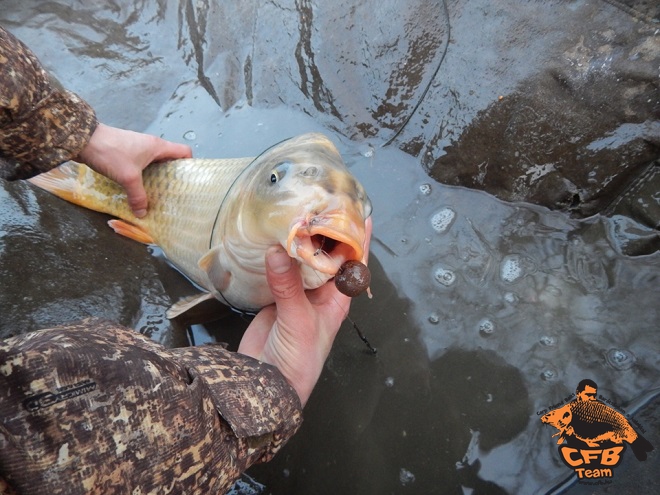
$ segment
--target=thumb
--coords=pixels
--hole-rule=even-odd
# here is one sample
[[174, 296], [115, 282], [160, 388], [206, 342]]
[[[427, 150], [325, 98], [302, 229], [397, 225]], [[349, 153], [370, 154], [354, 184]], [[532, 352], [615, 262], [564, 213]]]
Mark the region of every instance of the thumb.
[[300, 272], [295, 262], [286, 252], [281, 246], [271, 246], [266, 253], [266, 274], [269, 287], [274, 297], [279, 316], [283, 316], [288, 312], [298, 310], [308, 302], [305, 296]]

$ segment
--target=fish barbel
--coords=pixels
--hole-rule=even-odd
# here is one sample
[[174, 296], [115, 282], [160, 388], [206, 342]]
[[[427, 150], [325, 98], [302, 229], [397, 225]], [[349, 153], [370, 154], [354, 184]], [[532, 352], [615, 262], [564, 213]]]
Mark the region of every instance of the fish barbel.
[[158, 245], [172, 264], [206, 292], [192, 299], [176, 303], [167, 314], [171, 319], [206, 299], [215, 298], [231, 307], [244, 311], [255, 311], [273, 302], [265, 277], [265, 251], [271, 246], [280, 244], [300, 265], [305, 289], [317, 288], [333, 277], [344, 262], [350, 260], [365, 261], [365, 221], [371, 212], [371, 204], [363, 187], [350, 173], [332, 142], [322, 134], [310, 133], [290, 139], [270, 148], [255, 158], [213, 159], [183, 159], [151, 165], [144, 170], [143, 179], [149, 202], [149, 213], [143, 218], [135, 217], [129, 207], [122, 187], [84, 165], [72, 162], [30, 179], [32, 183], [70, 202], [120, 218], [108, 222], [116, 232], [141, 242]]

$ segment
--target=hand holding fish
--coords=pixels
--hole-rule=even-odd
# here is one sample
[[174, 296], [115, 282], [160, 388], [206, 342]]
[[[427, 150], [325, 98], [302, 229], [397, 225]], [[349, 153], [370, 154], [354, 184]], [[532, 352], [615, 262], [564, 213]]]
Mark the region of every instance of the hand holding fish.
[[154, 136], [108, 126], [103, 124], [99, 124], [92, 135], [90, 140], [77, 158], [85, 163], [97, 172], [102, 174], [118, 183], [125, 189], [130, 207], [136, 217], [141, 218], [146, 215], [148, 203], [147, 196], [143, 183], [142, 172], [150, 163], [168, 159], [189, 158], [193, 155], [190, 147], [186, 145], [170, 142]]
[[[341, 324], [348, 314], [351, 299], [338, 291], [334, 283], [329, 282], [314, 290], [304, 291], [300, 271], [295, 262], [280, 246], [269, 248], [266, 254], [267, 280], [276, 304], [268, 306], [259, 312], [245, 333], [239, 347], [239, 352], [276, 366], [297, 392], [304, 407], [318, 379]], [[368, 253], [373, 221], [368, 217], [365, 226], [366, 237], [364, 251]]]

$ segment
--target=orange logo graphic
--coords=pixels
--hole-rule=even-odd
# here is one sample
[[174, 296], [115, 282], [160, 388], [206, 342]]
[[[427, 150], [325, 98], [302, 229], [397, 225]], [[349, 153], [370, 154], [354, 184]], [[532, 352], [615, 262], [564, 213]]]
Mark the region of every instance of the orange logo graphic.
[[[578, 384], [575, 394], [566, 399], [574, 399], [556, 406], [548, 412], [544, 410], [536, 414], [542, 415], [541, 421], [552, 426], [559, 431], [552, 436], [559, 436], [557, 443], [560, 457], [567, 466], [574, 470], [580, 480], [591, 478], [601, 478], [608, 479], [613, 477], [613, 470], [620, 462], [627, 443], [639, 461], [646, 461], [647, 454], [655, 449], [643, 436], [635, 431], [625, 415], [602, 402], [612, 403], [601, 396], [597, 396], [597, 385], [593, 380], [585, 379]], [[636, 423], [639, 429], [643, 432], [643, 428]]]

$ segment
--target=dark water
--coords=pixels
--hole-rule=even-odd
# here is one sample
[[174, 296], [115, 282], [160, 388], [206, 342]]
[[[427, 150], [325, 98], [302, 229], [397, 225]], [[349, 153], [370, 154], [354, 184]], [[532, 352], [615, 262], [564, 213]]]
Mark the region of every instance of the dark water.
[[[1, 2], [0, 22], [27, 42], [63, 83], [92, 102], [104, 122], [151, 133], [190, 144], [198, 157], [250, 156], [293, 134], [321, 130], [336, 142], [351, 170], [365, 186], [375, 207], [371, 259], [373, 299], [355, 298], [350, 316], [379, 352], [371, 356], [350, 325], [345, 324], [307, 408], [302, 430], [269, 465], [253, 467], [235, 492], [287, 494], [356, 493], [544, 493], [563, 487], [572, 472], [559, 460], [552, 428], [541, 423], [538, 413], [569, 396], [583, 377], [597, 381], [600, 393], [634, 415], [655, 447], [660, 447], [657, 394], [660, 390], [660, 345], [658, 298], [660, 255], [626, 256], [658, 232], [621, 215], [580, 220], [527, 203], [506, 203], [483, 192], [440, 184], [429, 177], [421, 163], [428, 155], [412, 156], [397, 138], [415, 140], [410, 130], [439, 125], [442, 114], [469, 125], [492, 98], [474, 82], [471, 96], [454, 96], [425, 123], [417, 104], [442, 87], [436, 70], [445, 62], [456, 69], [447, 76], [460, 80], [475, 72], [460, 61], [471, 55], [471, 49], [447, 50], [451, 21], [496, 30], [486, 19], [498, 13], [479, 3], [478, 15], [460, 2], [354, 2], [333, 10], [305, 0], [294, 2], [216, 4], [209, 2]], [[195, 290], [154, 251], [111, 233], [104, 216], [68, 205], [24, 184], [1, 184], [0, 193], [0, 334], [5, 335], [43, 328], [90, 315], [112, 318], [172, 347], [213, 340], [236, 341], [249, 321], [235, 314], [194, 328], [168, 321], [163, 314], [172, 302]], [[611, 485], [620, 493], [652, 492], [659, 485], [656, 450], [644, 464], [628, 452]], [[491, 73], [481, 87], [502, 90], [533, 74], [543, 43], [530, 44], [529, 65], [518, 59], [503, 76]], [[548, 8], [582, 8], [581, 2], [546, 2]], [[591, 487], [572, 487], [574, 494]], [[496, 45], [478, 48], [498, 52]]]

